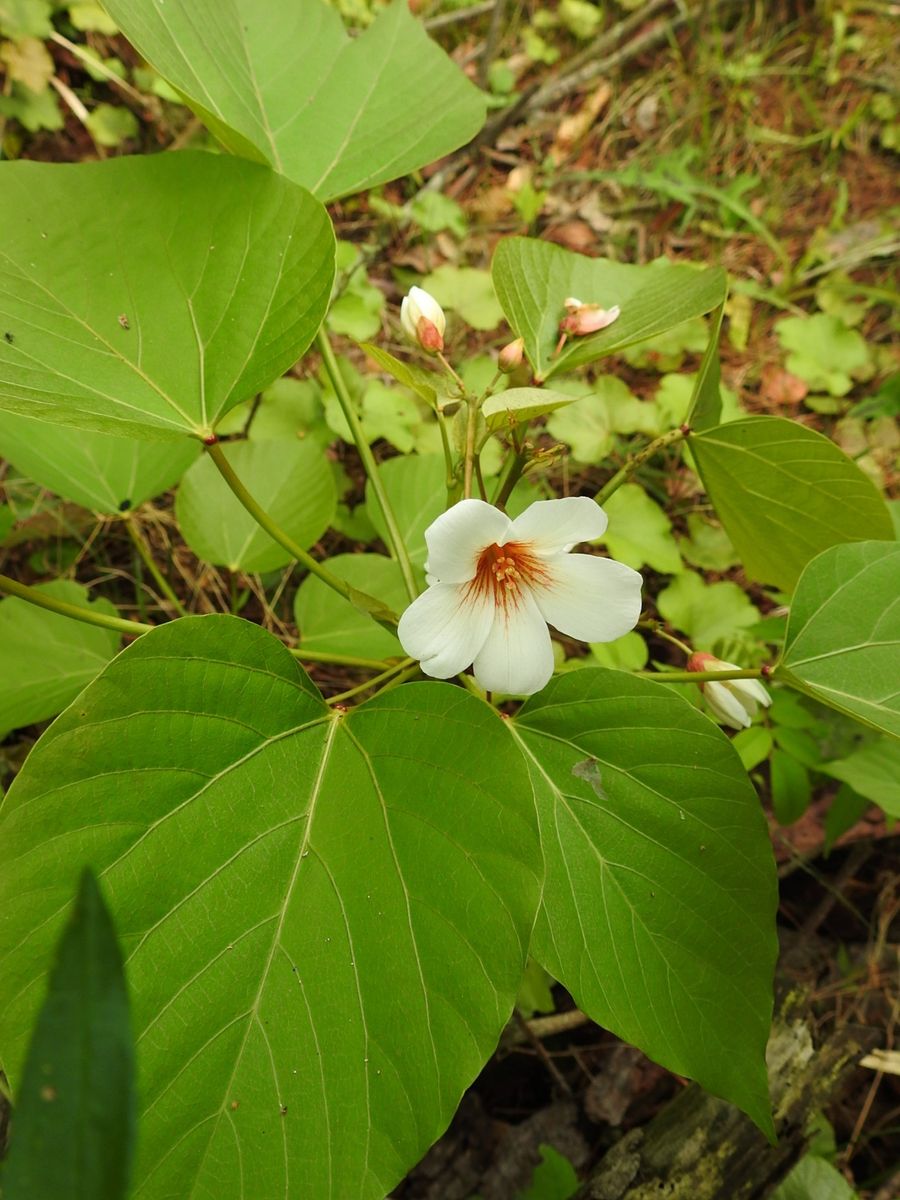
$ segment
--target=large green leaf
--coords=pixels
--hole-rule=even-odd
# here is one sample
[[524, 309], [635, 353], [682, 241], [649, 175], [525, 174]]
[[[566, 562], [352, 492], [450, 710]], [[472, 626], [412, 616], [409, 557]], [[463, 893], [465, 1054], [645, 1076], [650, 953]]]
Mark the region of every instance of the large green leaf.
[[[336, 505], [336, 492], [333, 474], [319, 446], [312, 442], [274, 440], [225, 443], [222, 451], [252, 496], [304, 550], [311, 546], [321, 537], [333, 518]], [[290, 552], [270, 538], [232, 493], [212, 461], [206, 457], [199, 459], [184, 476], [176, 497], [176, 511], [181, 532], [191, 549], [205, 561], [248, 572], [262, 572], [277, 569], [291, 561]]]
[[73, 911], [62, 935], [51, 970], [47, 992], [30, 1045], [17, 1099], [10, 1152], [1, 1177], [4, 1200], [125, 1200], [135, 1132], [134, 1053], [122, 959], [111, 919], [92, 872], [84, 871]]
[[280, 376], [306, 349], [324, 317], [333, 279], [334, 238], [326, 212], [309, 193], [262, 167], [225, 156], [186, 152], [72, 165], [20, 162], [3, 164], [0, 201], [0, 408], [54, 422], [123, 435], [156, 438], [210, 435], [221, 415]]
[[99, 513], [110, 514], [127, 511], [166, 491], [175, 484], [200, 453], [200, 444], [192, 439], [162, 442], [120, 437], [84, 429], [74, 429], [8, 412], [0, 412], [0, 454], [30, 479], [60, 496]]
[[750, 577], [791, 590], [805, 565], [822, 550], [839, 543], [894, 536], [888, 510], [871, 479], [829, 439], [786, 418], [755, 416], [718, 426], [691, 437], [689, 445], [708, 494]]
[[777, 895], [774, 865], [766, 825], [753, 789], [730, 742], [692, 706], [660, 684], [612, 671], [588, 669], [558, 677], [508, 724], [527, 755], [538, 806], [547, 876], [531, 953], [566, 988], [589, 1015], [672, 1070], [690, 1076], [747, 1111], [766, 1132], [772, 1130], [764, 1058], [771, 1013], [773, 972], [777, 947], [774, 924]]
[[[116, 653], [121, 638], [118, 633], [52, 612], [15, 597], [0, 600], [0, 662], [2, 666], [2, 686], [0, 690], [0, 737], [10, 731], [55, 716], [91, 681]], [[111, 616], [117, 615], [115, 607], [102, 597], [90, 602], [86, 589], [72, 581], [59, 580], [37, 586], [37, 590], [58, 600]]]
[[783, 658], [775, 674], [802, 691], [872, 727], [900, 737], [900, 563], [900, 543], [869, 541], [834, 546], [816, 557], [804, 570], [794, 595], [786, 633]]
[[[403, 657], [403, 651], [395, 634], [377, 624], [369, 616], [341, 597], [315, 576], [309, 575], [302, 583], [296, 594], [294, 612], [300, 635], [300, 648], [370, 658]], [[327, 560], [326, 565], [331, 572], [355, 588], [381, 600], [396, 613], [402, 612], [409, 602], [401, 571], [396, 561], [379, 554], [342, 554]]]
[[532, 797], [524, 764], [496, 713], [460, 689], [437, 683], [402, 685], [347, 713], [329, 709], [286, 649], [267, 632], [235, 617], [213, 616], [175, 621], [140, 638], [54, 723], [29, 758], [0, 809], [0, 930], [4, 1067], [16, 1081], [51, 948], [80, 863], [87, 861], [101, 878], [125, 949], [143, 1098], [134, 1200], [189, 1196], [380, 1200], [446, 1126], [463, 1092], [493, 1049], [513, 1006], [539, 896], [542, 866]]
[[[545, 241], [518, 237], [501, 241], [493, 257], [492, 271], [495, 290], [512, 329], [525, 340], [526, 353], [537, 377], [543, 379], [606, 356], [709, 311], [724, 302], [727, 276], [719, 267], [700, 271], [688, 266], [659, 263], [641, 267], [580, 255]], [[609, 309], [618, 304], [622, 312], [614, 323], [597, 334], [570, 338], [558, 357], [553, 354], [559, 338], [559, 322], [565, 315], [564, 301], [571, 296]]]
[[444, 155], [473, 137], [483, 122], [486, 104], [477, 90], [422, 29], [405, 0], [395, 0], [361, 36], [350, 40], [334, 8], [315, 0], [179, 0], [148, 4], [144, 0], [104, 0], [104, 5], [136, 48], [174, 85], [227, 147], [240, 154], [254, 156], [327, 201], [401, 176]]

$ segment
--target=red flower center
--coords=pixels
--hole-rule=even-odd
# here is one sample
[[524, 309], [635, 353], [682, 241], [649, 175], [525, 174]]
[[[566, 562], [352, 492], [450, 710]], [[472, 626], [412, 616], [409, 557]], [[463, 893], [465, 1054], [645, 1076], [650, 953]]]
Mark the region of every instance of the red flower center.
[[478, 556], [475, 576], [468, 586], [468, 594], [481, 599], [492, 598], [495, 604], [505, 609], [516, 608], [520, 602], [523, 594], [531, 585], [548, 583], [550, 578], [545, 562], [531, 551], [531, 543], [511, 542], [501, 546], [495, 543], [484, 548]]

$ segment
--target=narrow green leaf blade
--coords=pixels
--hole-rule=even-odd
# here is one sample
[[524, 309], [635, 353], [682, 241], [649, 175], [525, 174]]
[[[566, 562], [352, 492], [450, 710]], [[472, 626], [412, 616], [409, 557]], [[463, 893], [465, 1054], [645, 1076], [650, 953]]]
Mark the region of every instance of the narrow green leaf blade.
[[264, 630], [233, 617], [213, 616], [173, 621], [132, 644], [44, 735], [0, 807], [0, 929], [4, 1068], [16, 1079], [42, 976], [77, 861], [91, 861], [117, 914], [128, 967], [143, 1096], [134, 1200], [204, 1194], [227, 1200], [247, 1196], [290, 1196], [292, 1200], [380, 1200], [446, 1126], [463, 1092], [493, 1049], [515, 1002], [539, 895], [542, 868], [533, 803], [524, 764], [495, 713], [462, 690], [435, 683], [398, 687], [345, 714], [328, 709], [286, 648]]
[[[321, 537], [335, 515], [336, 495], [333, 474], [319, 446], [312, 442], [268, 440], [224, 443], [223, 454], [254, 498], [303, 549], [308, 549]], [[263, 572], [279, 568], [292, 561], [289, 551], [268, 536], [235, 497], [210, 459], [204, 455], [185, 474], [176, 497], [176, 512], [181, 531], [190, 548], [204, 561], [247, 572]]]
[[[492, 264], [493, 286], [514, 333], [524, 338], [527, 356], [538, 379], [594, 361], [677, 325], [691, 317], [707, 313], [724, 302], [727, 282], [725, 273], [719, 267], [700, 271], [684, 265], [660, 264], [638, 266], [582, 256], [543, 240], [515, 237], [499, 242]], [[554, 352], [559, 338], [559, 322], [565, 314], [564, 299], [575, 296], [584, 303], [596, 303], [607, 309], [619, 305], [622, 313], [612, 325], [593, 335], [570, 338], [557, 356]]]
[[531, 952], [593, 1018], [670, 1069], [692, 1077], [745, 1110], [767, 1132], [772, 1131], [764, 1057], [771, 1016], [773, 972], [777, 948], [774, 929], [776, 878], [767, 829], [754, 791], [729, 740], [687, 702], [661, 685], [613, 671], [587, 669], [557, 678], [522, 708], [510, 727], [525, 749], [536, 795], [547, 874]]
[[900, 738], [900, 587], [900, 543], [869, 541], [832, 546], [809, 563], [798, 582], [788, 621], [783, 657], [775, 672], [777, 678], [871, 727]]
[[192, 439], [160, 442], [114, 436], [85, 429], [74, 429], [8, 412], [0, 412], [0, 455], [35, 482], [62, 497], [96, 512], [110, 515], [131, 510], [175, 485], [201, 451], [199, 443]]
[[272, 0], [263, 7], [254, 0], [173, 0], [149, 5], [143, 0], [104, 0], [105, 6], [131, 42], [179, 91], [224, 144], [240, 155], [255, 156], [327, 201], [400, 177], [448, 153], [473, 137], [483, 123], [486, 105], [480, 93], [424, 31], [404, 0], [395, 0], [358, 38], [349, 38], [336, 12], [320, 0]]
[[92, 872], [83, 871], [75, 904], [59, 943], [50, 973], [49, 984], [30, 1044], [17, 1097], [9, 1155], [2, 1174], [3, 1197], [12, 1200], [125, 1200], [135, 1135], [134, 1050], [122, 960], [113, 923]]
[[719, 344], [725, 306], [724, 299], [712, 318], [708, 344], [696, 378], [686, 421], [692, 429], [699, 431], [718, 425], [722, 415], [722, 400], [720, 386], [720, 367]]
[[706, 490], [751, 579], [792, 590], [804, 566], [822, 550], [839, 543], [894, 536], [890, 514], [874, 483], [831, 440], [793, 421], [778, 417], [754, 416], [712, 428], [691, 437], [689, 445]]
[[326, 211], [309, 193], [264, 168], [226, 156], [183, 152], [72, 165], [19, 162], [4, 164], [0, 200], [0, 308], [6, 337], [0, 338], [0, 408], [49, 421], [108, 433], [159, 439], [209, 435], [225, 412], [278, 378], [306, 350], [325, 315], [334, 273], [334, 239]]

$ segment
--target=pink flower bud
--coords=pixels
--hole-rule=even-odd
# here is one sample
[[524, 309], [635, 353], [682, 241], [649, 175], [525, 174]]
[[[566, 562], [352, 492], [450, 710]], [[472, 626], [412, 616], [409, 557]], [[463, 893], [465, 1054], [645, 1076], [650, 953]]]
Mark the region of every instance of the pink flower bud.
[[402, 326], [409, 337], [429, 353], [436, 353], [444, 349], [443, 335], [446, 323], [444, 312], [436, 300], [426, 290], [413, 286], [402, 302], [400, 316]]
[[524, 348], [524, 339], [520, 337], [506, 345], [500, 350], [498, 358], [498, 369], [507, 374], [515, 370], [523, 362]]

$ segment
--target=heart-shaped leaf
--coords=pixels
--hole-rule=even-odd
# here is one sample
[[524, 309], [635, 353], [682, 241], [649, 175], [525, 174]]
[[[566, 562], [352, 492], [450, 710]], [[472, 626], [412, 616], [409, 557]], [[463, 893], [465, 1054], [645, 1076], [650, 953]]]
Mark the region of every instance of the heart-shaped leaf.
[[140, 638], [56, 721], [32, 753], [0, 807], [0, 911], [3, 920], [1, 1017], [4, 1067], [16, 1082], [53, 944], [81, 862], [96, 870], [117, 923], [127, 963], [143, 1101], [134, 1200], [179, 1196], [290, 1196], [292, 1200], [380, 1200], [444, 1129], [462, 1094], [494, 1047], [514, 1004], [539, 896], [542, 862], [525, 764], [495, 712], [462, 690], [437, 683], [403, 685], [347, 713], [329, 709], [286, 649], [267, 632], [235, 617], [213, 616], [175, 621]]
[[[336, 492], [333, 474], [320, 448], [313, 442], [276, 440], [223, 443], [223, 453], [251, 495], [304, 550], [312, 546], [326, 530], [336, 511]], [[176, 497], [176, 512], [181, 531], [190, 548], [204, 561], [247, 572], [263, 572], [278, 569], [291, 561], [290, 553], [266, 533], [233, 494], [211, 460], [205, 456], [197, 461], [184, 476]]]
[[134, 46], [176, 87], [221, 141], [234, 152], [262, 160], [327, 201], [399, 177], [448, 153], [474, 136], [484, 121], [485, 104], [480, 93], [423, 30], [404, 0], [395, 0], [360, 37], [350, 40], [335, 9], [319, 0], [225, 0], [173, 0], [147, 5], [146, 0], [103, 0], [107, 9]]
[[110, 514], [128, 511], [173, 487], [201, 451], [200, 445], [193, 439], [161, 442], [119, 437], [90, 430], [65, 427], [13, 413], [0, 412], [0, 454], [32, 480], [59, 496], [99, 513]]
[[211, 435], [220, 416], [277, 378], [306, 350], [325, 315], [334, 273], [334, 239], [325, 209], [306, 191], [262, 167], [225, 156], [185, 152], [64, 166], [23, 161], [3, 165], [0, 195], [0, 290], [4, 336], [0, 337], [0, 408], [58, 423], [123, 435], [156, 438]]
[[[0, 656], [3, 684], [0, 690], [0, 737], [10, 731], [55, 716], [93, 679], [119, 649], [120, 637], [116, 632], [49, 611], [16, 597], [0, 600]], [[102, 597], [90, 602], [85, 588], [71, 581], [57, 580], [36, 587], [40, 591], [55, 599], [110, 616], [117, 616], [115, 607]]]
[[708, 494], [751, 579], [792, 590], [804, 566], [821, 551], [837, 543], [894, 536], [890, 515], [873, 482], [832, 441], [817, 432], [784, 418], [755, 416], [714, 427], [690, 438], [689, 446]]
[[[494, 286], [509, 323], [516, 334], [524, 338], [526, 353], [539, 380], [606, 356], [677, 325], [691, 317], [707, 313], [725, 300], [726, 274], [719, 268], [700, 270], [687, 266], [662, 263], [638, 266], [580, 255], [543, 240], [515, 237], [499, 242], [492, 264]], [[622, 310], [617, 320], [597, 334], [570, 337], [557, 355], [560, 320], [567, 314], [563, 302], [571, 297], [609, 309], [617, 305]]]
[[14, 1131], [2, 1178], [4, 1200], [125, 1200], [135, 1135], [134, 1053], [122, 959], [112, 922], [92, 873], [87, 869], [81, 877], [75, 906], [59, 944], [16, 1099]]
[[900, 543], [869, 541], [833, 546], [811, 561], [800, 577], [791, 607], [782, 660], [775, 673], [796, 688], [874, 728], [900, 738], [900, 588]]
[[689, 704], [660, 684], [613, 671], [587, 669], [555, 678], [543, 692], [529, 700], [509, 726], [528, 757], [538, 808], [547, 875], [531, 952], [589, 1015], [672, 1070], [692, 1077], [745, 1110], [766, 1131], [772, 1130], [764, 1056], [772, 1008], [772, 979], [777, 948], [774, 930], [776, 879], [767, 829], [756, 795], [729, 740]]

